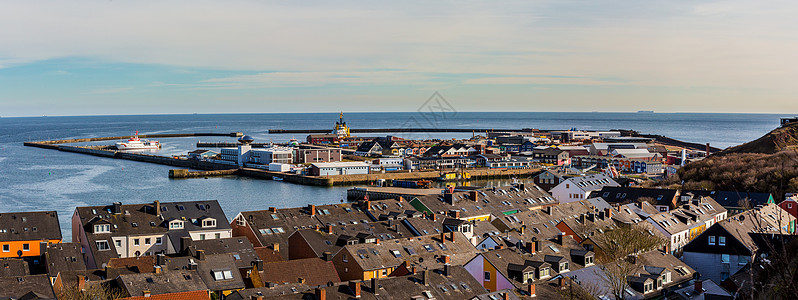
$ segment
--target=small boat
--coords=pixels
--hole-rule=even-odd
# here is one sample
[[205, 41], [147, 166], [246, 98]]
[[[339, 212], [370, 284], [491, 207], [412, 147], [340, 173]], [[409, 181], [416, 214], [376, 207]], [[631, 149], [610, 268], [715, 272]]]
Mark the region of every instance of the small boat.
[[115, 145], [118, 150], [153, 150], [161, 148], [161, 144], [157, 141], [143, 140], [139, 139], [138, 135], [138, 131], [136, 131], [135, 135], [129, 139], [125, 142], [117, 142]]

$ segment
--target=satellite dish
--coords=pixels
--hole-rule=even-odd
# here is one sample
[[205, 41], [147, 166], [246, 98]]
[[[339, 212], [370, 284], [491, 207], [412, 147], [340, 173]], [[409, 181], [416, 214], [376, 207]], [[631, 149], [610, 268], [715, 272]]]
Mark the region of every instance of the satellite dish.
[[249, 144], [253, 142], [254, 140], [254, 138], [248, 135], [244, 135], [238, 139], [239, 142], [243, 144]]
[[740, 215], [739, 218], [741, 222], [745, 220], [745, 216], [744, 215]]

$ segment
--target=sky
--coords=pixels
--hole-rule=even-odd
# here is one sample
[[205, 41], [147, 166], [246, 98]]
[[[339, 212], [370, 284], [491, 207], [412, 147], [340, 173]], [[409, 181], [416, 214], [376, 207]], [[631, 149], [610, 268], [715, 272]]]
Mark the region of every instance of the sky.
[[414, 111], [437, 91], [458, 111], [612, 111], [798, 113], [798, 17], [798, 1], [567, 1], [200, 1], [10, 1], [0, 0], [0, 116], [83, 115], [131, 114]]

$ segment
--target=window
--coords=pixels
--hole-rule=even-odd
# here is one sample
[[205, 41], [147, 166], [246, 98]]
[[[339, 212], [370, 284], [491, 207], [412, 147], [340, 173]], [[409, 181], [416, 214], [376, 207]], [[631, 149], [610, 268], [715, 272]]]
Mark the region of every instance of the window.
[[212, 219], [207, 219], [202, 221], [202, 227], [215, 227], [216, 225], [216, 220]]
[[484, 281], [491, 281], [491, 273], [489, 272], [484, 272]]
[[721, 254], [721, 263], [729, 263], [730, 259], [730, 258], [729, 254]]
[[200, 234], [199, 236], [199, 240], [204, 240], [206, 239], [206, 235], [204, 234]]
[[162, 243], [162, 238], [160, 237], [156, 237], [156, 245], [161, 245]]
[[221, 233], [215, 233], [215, 239], [221, 239]]
[[544, 268], [540, 269], [540, 278], [547, 277], [550, 275], [550, 268]]
[[110, 225], [108, 224], [97, 224], [99, 225], [94, 225], [94, 232], [97, 233], [109, 233], [110, 231]]
[[719, 236], [718, 239], [718, 245], [721, 246], [725, 246], [726, 244], [726, 237], [724, 236]]
[[398, 258], [402, 256], [401, 253], [397, 250], [390, 250], [391, 253], [397, 258]]
[[183, 222], [179, 221], [174, 221], [169, 223], [169, 229], [183, 229]]
[[748, 262], [750, 257], [742, 255], [738, 257], [738, 265], [746, 265]]
[[388, 269], [383, 269], [382, 272], [382, 276], [384, 277], [388, 275], [387, 270]]
[[724, 281], [729, 278], [729, 273], [727, 272], [721, 272], [721, 281]]
[[103, 241], [95, 241], [98, 251], [101, 251], [110, 250], [110, 248], [108, 242], [105, 240], [101, 240]]
[[121, 240], [115, 240], [115, 245], [116, 247], [120, 247], [122, 246], [121, 244]]
[[342, 254], [342, 261], [346, 263], [348, 262], [348, 258], [346, 254]]
[[139, 246], [140, 244], [140, 239], [136, 238], [137, 239], [133, 239], [134, 245], [135, 246]]
[[145, 238], [145, 245], [151, 245], [151, 238]]
[[221, 280], [228, 280], [233, 279], [232, 271], [230, 270], [216, 270], [218, 271], [213, 271], [214, 275], [214, 279], [218, 281]]
[[715, 245], [715, 236], [709, 236], [708, 239], [708, 244], [711, 245]]
[[6, 244], [4, 244], [3, 247], [3, 252], [10, 252], [10, 245]]
[[28, 243], [24, 243], [26, 244], [23, 244], [23, 251], [29, 251], [30, 249], [30, 247]]

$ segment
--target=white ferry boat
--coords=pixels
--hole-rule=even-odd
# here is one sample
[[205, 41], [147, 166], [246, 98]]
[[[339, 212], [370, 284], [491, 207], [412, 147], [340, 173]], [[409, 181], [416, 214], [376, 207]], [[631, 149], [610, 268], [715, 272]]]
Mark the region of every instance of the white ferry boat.
[[158, 141], [143, 140], [139, 139], [138, 135], [138, 131], [136, 131], [135, 136], [132, 137], [125, 142], [117, 142], [115, 145], [118, 150], [151, 150], [160, 149], [161, 145]]

